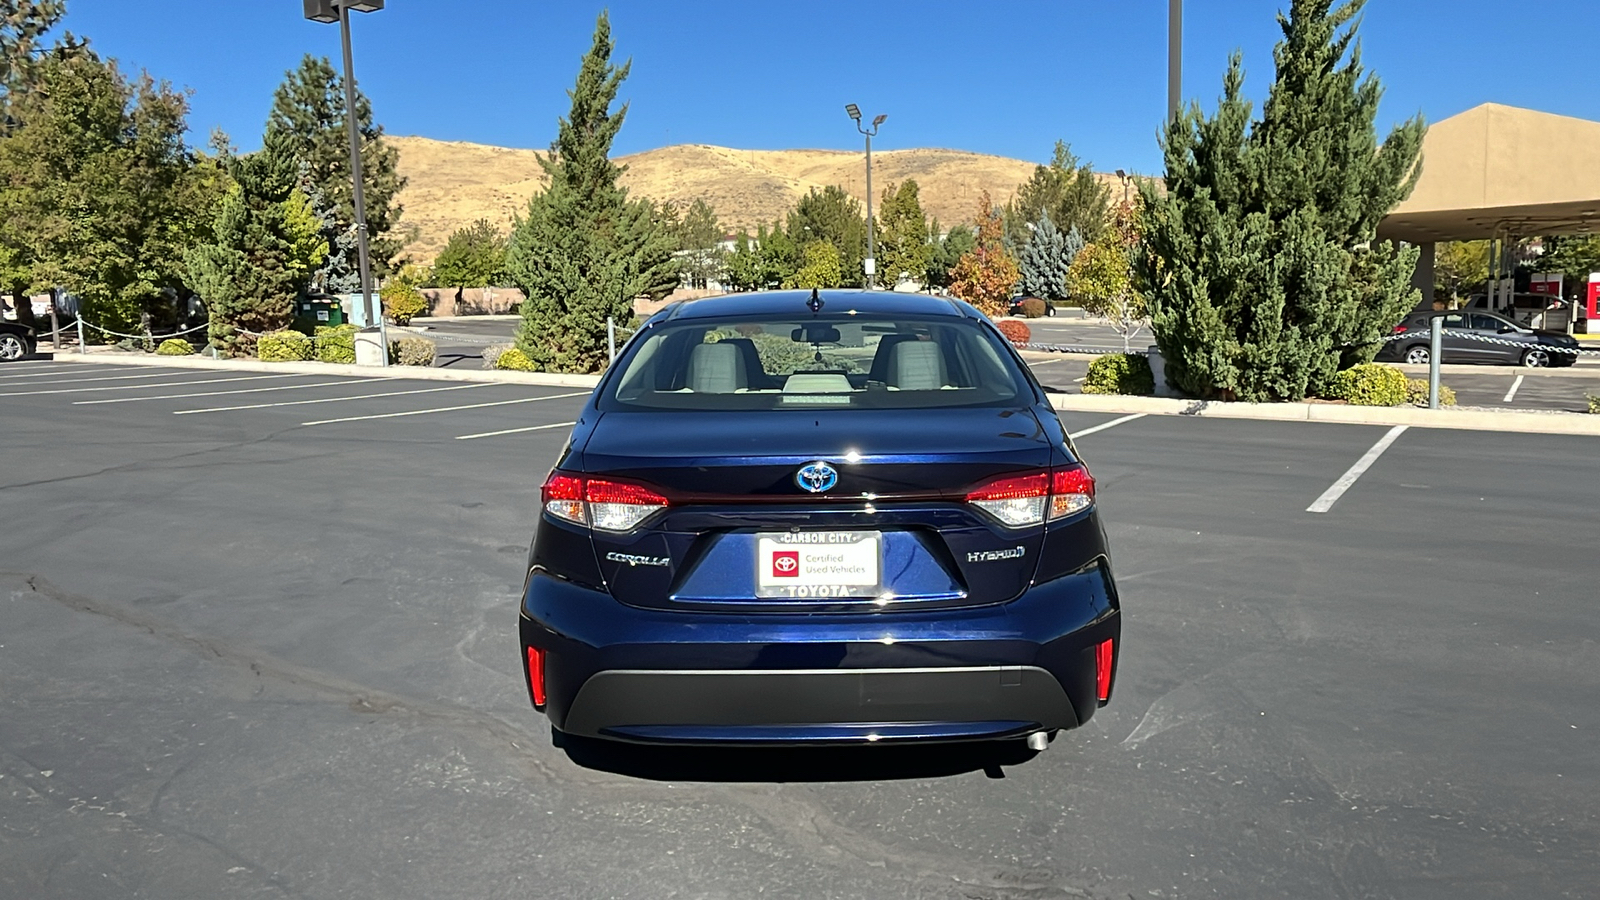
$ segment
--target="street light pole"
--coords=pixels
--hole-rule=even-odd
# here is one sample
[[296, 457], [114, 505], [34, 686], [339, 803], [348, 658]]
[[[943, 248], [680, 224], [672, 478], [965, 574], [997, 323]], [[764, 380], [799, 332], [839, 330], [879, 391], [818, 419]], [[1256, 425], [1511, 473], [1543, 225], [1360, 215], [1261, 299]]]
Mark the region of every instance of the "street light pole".
[[1182, 22], [1183, 0], [1169, 0], [1168, 57], [1168, 123], [1179, 115], [1181, 104], [1182, 64]]
[[387, 367], [389, 354], [385, 319], [380, 305], [374, 304], [371, 279], [369, 236], [364, 205], [364, 177], [361, 158], [350, 22], [350, 11], [372, 12], [384, 8], [384, 0], [303, 0], [307, 19], [327, 23], [336, 21], [340, 24], [343, 60], [347, 131], [350, 147], [354, 213], [357, 236], [363, 312], [369, 325], [376, 321], [379, 333], [381, 366]]
[[866, 205], [867, 227], [867, 255], [863, 262], [867, 289], [873, 288], [875, 282], [875, 232], [873, 216], [873, 200], [871, 154], [871, 140], [888, 116], [880, 114], [873, 119], [870, 129], [862, 124], [859, 107], [853, 103], [846, 106], [847, 113], [855, 123], [859, 132], [865, 136], [866, 166], [866, 189], [867, 201]]

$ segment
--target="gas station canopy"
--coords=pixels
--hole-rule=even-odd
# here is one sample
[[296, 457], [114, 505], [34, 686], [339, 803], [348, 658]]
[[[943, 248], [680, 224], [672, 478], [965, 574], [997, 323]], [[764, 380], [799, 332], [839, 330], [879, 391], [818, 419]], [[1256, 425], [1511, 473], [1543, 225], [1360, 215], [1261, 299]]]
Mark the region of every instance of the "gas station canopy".
[[1443, 241], [1600, 232], [1600, 123], [1491, 103], [1482, 105], [1432, 125], [1423, 141], [1420, 178], [1412, 195], [1380, 223], [1377, 236], [1421, 245]]

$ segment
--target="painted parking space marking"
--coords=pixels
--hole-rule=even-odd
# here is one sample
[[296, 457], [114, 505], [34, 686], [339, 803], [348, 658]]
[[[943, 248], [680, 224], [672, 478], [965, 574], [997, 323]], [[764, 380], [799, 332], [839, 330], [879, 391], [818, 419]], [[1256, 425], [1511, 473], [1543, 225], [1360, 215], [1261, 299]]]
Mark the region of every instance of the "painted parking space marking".
[[255, 376], [171, 382], [154, 384], [122, 385], [81, 388], [55, 389], [44, 391], [27, 391], [0, 393], [0, 397], [9, 396], [34, 396], [39, 395], [145, 389], [172, 387], [184, 387], [192, 385], [298, 377], [304, 377], [291, 374], [277, 374]]
[[[153, 373], [114, 375], [91, 377], [73, 377], [28, 383], [29, 387], [47, 384], [85, 384], [109, 381], [146, 379], [155, 378], [170, 378], [174, 374], [171, 370]], [[57, 374], [55, 373], [40, 373], [44, 374]]]
[[413, 416], [510, 405], [582, 396], [587, 396], [591, 390], [552, 395], [456, 406], [360, 416], [354, 416], [304, 422], [303, 426], [315, 426], [348, 422]]
[[386, 379], [376, 378], [351, 380], [347, 379], [291, 385], [282, 385], [258, 388], [166, 394], [162, 395], [74, 401], [74, 405], [92, 405], [175, 399], [223, 395], [258, 393], [366, 383]]
[[1311, 513], [1326, 513], [1360, 477], [1409, 427], [1402, 425], [1393, 427], [1381, 438], [1348, 470], [1305, 511]]
[[457, 436], [455, 440], [468, 440], [523, 433], [566, 427], [576, 425], [576, 421], [568, 421], [548, 424], [481, 433]]
[[1508, 403], [1512, 402], [1518, 390], [1524, 382], [1525, 375], [1518, 374], [1515, 379], [1509, 390], [1503, 398], [1503, 402]]
[[70, 367], [52, 363], [49, 370], [30, 369], [23, 372], [6, 372], [0, 368], [0, 379], [15, 380], [64, 375], [82, 375], [103, 373], [107, 371], [127, 371], [141, 369], [143, 367], [114, 367], [98, 365], [81, 365]]
[[1070, 434], [1071, 438], [1075, 440], [1081, 437], [1097, 433], [1117, 426], [1122, 424], [1146, 417], [1146, 413], [1128, 415], [1085, 429]]
[[232, 411], [328, 403], [447, 391], [452, 391], [491, 386], [494, 382], [485, 382], [412, 390], [383, 392], [339, 397], [275, 402], [173, 411], [175, 415], [184, 415], [214, 413]]

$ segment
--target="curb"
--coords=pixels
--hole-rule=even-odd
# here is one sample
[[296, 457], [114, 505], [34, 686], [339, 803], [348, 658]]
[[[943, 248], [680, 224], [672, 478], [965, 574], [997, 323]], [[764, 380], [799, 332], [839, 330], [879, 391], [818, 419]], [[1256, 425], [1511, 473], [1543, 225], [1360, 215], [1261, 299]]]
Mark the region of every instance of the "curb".
[[598, 384], [600, 375], [536, 373], [499, 370], [483, 370], [392, 366], [385, 368], [380, 367], [308, 362], [265, 362], [251, 359], [217, 360], [201, 357], [162, 357], [113, 353], [55, 354], [54, 363], [94, 363], [211, 370], [345, 376], [372, 378], [429, 380], [591, 388]]
[[1051, 394], [1051, 405], [1061, 411], [1164, 415], [1281, 421], [1302, 421], [1453, 429], [1525, 433], [1600, 436], [1600, 417], [1573, 413], [1545, 413], [1483, 410], [1426, 409], [1414, 407], [1363, 407], [1335, 404], [1284, 403], [1262, 404], [1116, 395]]

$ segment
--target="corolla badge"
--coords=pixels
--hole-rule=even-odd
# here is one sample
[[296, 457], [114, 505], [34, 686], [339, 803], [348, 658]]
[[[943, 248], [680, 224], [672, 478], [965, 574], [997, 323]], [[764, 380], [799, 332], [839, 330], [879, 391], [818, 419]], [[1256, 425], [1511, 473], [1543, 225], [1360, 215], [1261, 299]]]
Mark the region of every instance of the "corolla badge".
[[804, 490], [813, 493], [825, 492], [835, 486], [838, 480], [838, 472], [826, 462], [816, 461], [801, 467], [796, 474], [795, 479], [796, 484]]

